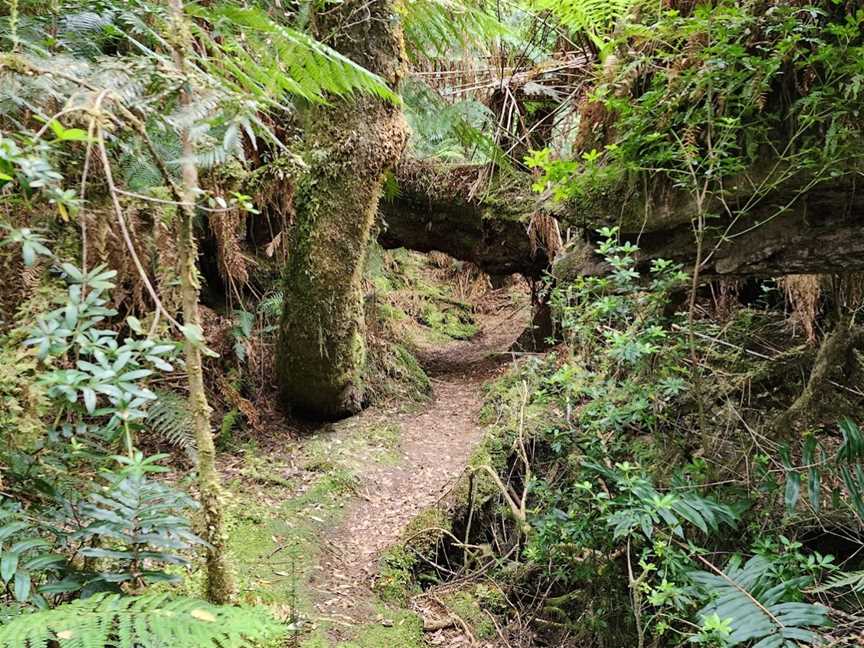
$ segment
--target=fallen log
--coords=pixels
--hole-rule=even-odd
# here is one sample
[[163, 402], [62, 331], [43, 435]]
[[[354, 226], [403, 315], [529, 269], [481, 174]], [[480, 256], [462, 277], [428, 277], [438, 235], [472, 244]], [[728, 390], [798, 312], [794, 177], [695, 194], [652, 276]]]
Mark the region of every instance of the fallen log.
[[[849, 173], [808, 186], [808, 178], [798, 178], [755, 200], [748, 187], [755, 186], [752, 178], [743, 178], [738, 193], [708, 206], [710, 214], [705, 233], [705, 255], [701, 271], [703, 276], [779, 276], [789, 274], [840, 273], [864, 269], [864, 193], [856, 188], [855, 174]], [[399, 194], [381, 205], [382, 230], [378, 240], [386, 247], [404, 247], [425, 252], [436, 250], [475, 264], [489, 274], [519, 273], [530, 278], [540, 278], [549, 268], [549, 254], [528, 232], [532, 216], [539, 211], [540, 200], [531, 191], [531, 178], [526, 174], [509, 177], [505, 184], [487, 192], [478, 187], [483, 169], [475, 166], [447, 167], [420, 161], [402, 161], [396, 172]], [[606, 273], [608, 269], [594, 250], [599, 227], [618, 226], [623, 239], [639, 244], [638, 263], [645, 268], [653, 259], [665, 258], [691, 268], [696, 258], [692, 220], [697, 212], [695, 201], [685, 191], [654, 188], [644, 197], [634, 183], [597, 192], [590, 200], [554, 207], [561, 229], [570, 233], [567, 251], [555, 260], [554, 276], [559, 279]]]
[[476, 166], [445, 167], [439, 164], [404, 160], [395, 171], [399, 194], [380, 204], [381, 231], [377, 240], [386, 248], [403, 247], [421, 252], [440, 251], [460, 260], [472, 262], [488, 274], [497, 275], [521, 274], [530, 278], [540, 278], [549, 267], [549, 258], [542, 246], [532, 242], [528, 227], [538, 201], [530, 190], [530, 177], [516, 176], [493, 191], [486, 191], [480, 186], [485, 168]]

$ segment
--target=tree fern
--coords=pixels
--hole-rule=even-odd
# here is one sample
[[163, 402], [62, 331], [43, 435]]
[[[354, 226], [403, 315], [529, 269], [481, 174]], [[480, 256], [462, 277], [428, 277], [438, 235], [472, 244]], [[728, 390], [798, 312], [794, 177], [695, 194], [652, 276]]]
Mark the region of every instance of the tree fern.
[[277, 100], [284, 95], [297, 96], [316, 102], [326, 101], [328, 95], [345, 95], [357, 91], [370, 93], [397, 102], [397, 97], [381, 79], [341, 54], [301, 32], [277, 23], [261, 10], [228, 3], [212, 6], [194, 5], [187, 10], [197, 19], [195, 34], [207, 46], [207, 56], [201, 57], [195, 62], [210, 74], [224, 80], [240, 93], [266, 100]]
[[772, 572], [772, 562], [764, 556], [755, 556], [742, 565], [736, 557], [727, 566], [723, 575], [702, 571], [694, 572], [690, 574], [698, 589], [714, 598], [697, 613], [699, 617], [706, 618], [716, 614], [721, 620], [728, 620], [732, 630], [727, 646], [735, 646], [754, 641], [753, 648], [795, 648], [801, 644], [817, 644], [821, 639], [814, 629], [831, 625], [825, 607], [815, 604], [799, 602], [801, 587], [807, 582], [807, 577], [795, 578], [779, 583]]
[[122, 597], [118, 595], [97, 595], [49, 610], [18, 616], [0, 628], [0, 648], [45, 648], [50, 645], [63, 648], [237, 648], [252, 646], [259, 642], [282, 634], [282, 628], [262, 610], [222, 606], [214, 606], [199, 600], [159, 594], [136, 597]]

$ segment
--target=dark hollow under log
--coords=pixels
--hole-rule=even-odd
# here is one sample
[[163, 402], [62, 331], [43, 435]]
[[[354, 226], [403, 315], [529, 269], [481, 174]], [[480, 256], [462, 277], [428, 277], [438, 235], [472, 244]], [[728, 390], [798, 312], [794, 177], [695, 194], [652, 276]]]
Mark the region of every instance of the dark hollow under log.
[[[386, 247], [404, 247], [421, 251], [437, 250], [474, 263], [490, 274], [519, 273], [530, 278], [540, 277], [549, 269], [546, 251], [533, 247], [527, 230], [531, 214], [537, 210], [538, 198], [530, 191], [530, 176], [512, 178], [507, 186], [486, 194], [470, 195], [479, 172], [477, 167], [443, 169], [431, 164], [402, 161], [398, 170], [399, 196], [381, 204], [380, 213], [385, 223], [378, 240]], [[716, 216], [708, 220], [702, 275], [709, 276], [778, 276], [787, 274], [834, 273], [864, 270], [864, 192], [855, 186], [854, 175], [845, 175], [837, 179], [825, 181], [805, 191], [800, 190], [805, 177], [762, 198], [742, 217], [731, 216], [718, 204], [709, 207]], [[652, 191], [646, 199], [624, 187], [593, 197], [590, 203], [555, 207], [563, 231], [569, 227], [572, 235], [567, 251], [556, 260], [554, 275], [559, 279], [606, 273], [608, 269], [594, 251], [598, 227], [618, 225], [622, 238], [638, 243], [640, 263], [645, 267], [652, 259], [665, 258], [691, 268], [695, 260], [694, 234], [691, 221], [697, 213], [694, 201], [685, 192]], [[743, 189], [740, 195], [730, 198], [729, 209], [734, 213], [751, 198]]]
[[485, 193], [478, 186], [481, 168], [472, 166], [446, 168], [427, 163], [403, 160], [397, 170], [398, 196], [380, 203], [381, 231], [377, 240], [386, 248], [403, 247], [421, 252], [440, 251], [460, 260], [472, 262], [490, 275], [507, 275], [517, 273], [529, 278], [540, 278], [549, 266], [549, 259], [542, 247], [533, 246], [528, 231], [528, 225], [536, 204], [536, 197], [530, 193], [530, 185], [518, 179], [493, 192]]

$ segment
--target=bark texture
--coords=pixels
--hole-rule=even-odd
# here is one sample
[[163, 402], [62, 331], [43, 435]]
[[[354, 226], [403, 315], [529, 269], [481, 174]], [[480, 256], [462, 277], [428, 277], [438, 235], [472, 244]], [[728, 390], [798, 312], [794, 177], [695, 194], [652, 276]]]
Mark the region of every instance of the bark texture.
[[[299, 413], [319, 419], [334, 419], [360, 411], [364, 401], [363, 377], [366, 358], [362, 286], [367, 250], [377, 211], [385, 172], [399, 160], [406, 141], [406, 125], [399, 107], [366, 95], [352, 100], [335, 100], [331, 106], [311, 108], [305, 133], [310, 166], [297, 187], [295, 203], [296, 215], [290, 242], [290, 257], [286, 271], [284, 301], [278, 362], [282, 395], [285, 403]], [[402, 37], [393, 0], [373, 0], [369, 2], [349, 1], [327, 10], [317, 23], [321, 34], [333, 33], [332, 46], [381, 77], [393, 88], [398, 82], [404, 62]]]
[[[806, 180], [780, 188], [759, 201], [754, 208], [738, 219], [724, 215], [725, 209], [720, 205], [712, 205], [709, 211], [717, 216], [707, 220], [701, 276], [777, 276], [789, 274], [840, 273], [864, 269], [864, 239], [860, 235], [864, 222], [864, 194], [855, 185], [854, 177], [847, 177], [826, 181], [804, 190]], [[691, 220], [697, 211], [694, 203], [686, 193], [649, 194], [648, 199], [637, 195], [622, 203], [625, 190], [615, 196], [599, 197], [590, 209], [578, 208], [568, 216], [568, 223], [581, 228], [586, 234], [580, 242], [574, 243], [566, 256], [557, 261], [554, 273], [560, 280], [608, 271], [595, 253], [591, 233], [600, 226], [619, 225], [623, 238], [639, 243], [639, 262], [646, 266], [653, 259], [661, 258], [679, 262], [690, 268], [695, 260], [694, 235]], [[729, 206], [734, 211], [753, 197], [742, 191]]]
[[[755, 201], [748, 189], [758, 183], [758, 177], [742, 180], [740, 194], [730, 197], [728, 207], [733, 213], [752, 200], [756, 205], [740, 218], [729, 217], [722, 204], [711, 204], [707, 210], [714, 216], [707, 221], [701, 276], [764, 276], [844, 272], [864, 269], [864, 194], [851, 173], [844, 176], [807, 187], [808, 178], [800, 178]], [[378, 240], [386, 247], [405, 247], [421, 251], [437, 250], [476, 264], [490, 274], [518, 273], [537, 278], [550, 268], [547, 256], [531, 244], [526, 224], [538, 207], [538, 197], [532, 194], [530, 176], [511, 178], [509, 186], [488, 193], [478, 192], [470, 179], [477, 176], [472, 167], [447, 168], [417, 161], [403, 160], [398, 167], [399, 196], [381, 204], [383, 227]], [[553, 207], [562, 229], [571, 230], [567, 253], [556, 259], [554, 273], [560, 280], [609, 271], [595, 251], [595, 231], [602, 226], [618, 226], [624, 239], [639, 243], [639, 259], [645, 267], [655, 258], [671, 259], [691, 268], [696, 258], [692, 222], [698, 207], [687, 192], [653, 188], [645, 197], [642, 187], [621, 185], [603, 189], [578, 202]]]

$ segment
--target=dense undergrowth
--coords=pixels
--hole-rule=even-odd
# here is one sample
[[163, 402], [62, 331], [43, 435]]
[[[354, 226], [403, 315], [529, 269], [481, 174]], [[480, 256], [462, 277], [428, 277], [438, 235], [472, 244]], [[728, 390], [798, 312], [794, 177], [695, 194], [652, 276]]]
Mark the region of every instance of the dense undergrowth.
[[[647, 200], [668, 200], [670, 189], [692, 194], [699, 219], [727, 216], [744, 229], [753, 225], [752, 213], [782, 193], [786, 209], [818, 185], [852, 178], [862, 161], [860, 118], [862, 101], [861, 38], [864, 15], [859, 7], [829, 1], [808, 3], [751, 1], [683, 4], [670, 8], [650, 3], [633, 3], [606, 47], [607, 55], [582, 106], [574, 156], [561, 158], [544, 149], [529, 157], [528, 163], [545, 171], [537, 186], [575, 205], [579, 222], [615, 221], [604, 216], [623, 208], [625, 232], [662, 227], [661, 216], [646, 219], [640, 208]], [[680, 215], [686, 222], [692, 214]]]
[[[418, 0], [399, 4], [417, 74], [403, 87], [414, 155], [488, 164], [471, 176], [470, 195], [514, 172], [527, 149], [576, 134], [574, 140], [527, 156], [543, 205], [531, 216], [530, 244], [566, 254], [577, 239], [596, 241], [605, 275], [562, 280], [547, 293], [558, 327], [551, 354], [522, 356], [517, 368], [489, 388], [487, 420], [492, 432], [446, 505], [418, 517], [384, 558], [376, 583], [389, 622], [360, 627], [348, 646], [422, 645], [422, 623], [402, 607], [425, 588], [433, 591], [469, 635], [514, 646], [738, 646], [851, 645], [862, 632], [864, 494], [862, 281], [843, 268], [834, 275], [705, 282], [700, 272], [718, 250], [805, 203], [808, 192], [830, 184], [848, 199], [861, 172], [862, 10], [853, 2], [535, 2], [506, 19], [515, 23], [535, 11], [525, 43], [500, 18], [474, 7]], [[319, 149], [298, 142], [311, 109], [356, 92], [398, 105], [394, 88], [311, 37], [313, 11], [303, 2], [275, 16], [238, 2], [174, 4], [21, 2], [0, 8], [0, 272], [0, 646], [276, 646], [291, 629], [308, 648], [330, 645], [323, 628], [311, 626], [311, 595], [303, 586], [320, 554], [316, 537], [355, 493], [359, 456], [382, 465], [392, 460], [398, 432], [384, 425], [338, 449], [323, 441], [307, 445], [299, 471], [258, 448], [285, 439], [285, 417], [273, 405], [277, 330], [287, 305], [280, 275], [291, 253], [288, 243], [299, 179]], [[490, 279], [458, 261], [372, 246], [354, 277], [364, 277], [364, 403], [392, 401], [409, 407], [429, 394], [431, 384], [416, 357], [432, 347], [477, 334], [476, 310]], [[634, 241], [669, 224], [648, 218], [651, 204], [666, 206], [675, 191], [691, 198], [673, 217], [688, 237], [677, 256], [694, 261], [692, 275], [668, 261], [644, 262]], [[496, 94], [485, 57], [455, 63], [431, 45], [450, 39], [466, 50], [491, 34], [497, 49], [521, 52], [500, 68], [520, 84]], [[222, 541], [239, 564], [237, 606], [219, 606], [196, 598]], [[563, 233], [544, 210], [552, 200], [579, 225], [618, 224], [618, 228]], [[222, 529], [209, 409], [229, 486]], [[543, 70], [549, 52], [581, 68], [579, 83]], [[799, 320], [793, 327], [783, 310], [785, 296]], [[567, 117], [543, 128], [543, 114]], [[556, 236], [537, 236], [540, 222]]]
[[[439, 547], [415, 545], [408, 553], [435, 556], [444, 577], [453, 569], [476, 584], [459, 590], [477, 605], [476, 588], [499, 593], [486, 608], [510, 622], [512, 646], [537, 631], [555, 646], [669, 646], [682, 644], [784, 646], [850, 641], [859, 629], [860, 549], [862, 544], [861, 465], [860, 397], [821, 410], [799, 442], [777, 434], [773, 425], [808, 382], [798, 367], [812, 363], [812, 351], [794, 332], [774, 299], [734, 308], [718, 321], [717, 304], [707, 299], [695, 324], [697, 366], [692, 365], [686, 312], [676, 312], [670, 299], [686, 277], [675, 265], [657, 261], [646, 276], [634, 271], [636, 247], [618, 242], [612, 229], [598, 248], [615, 270], [607, 278], [587, 278], [553, 289], [552, 301], [564, 343], [548, 356], [526, 360], [490, 389], [487, 416], [496, 431], [475, 460], [475, 473], [450, 526], [454, 538], [441, 537]], [[860, 384], [860, 369], [837, 377], [849, 387]], [[424, 573], [426, 562], [409, 559], [405, 565]]]

